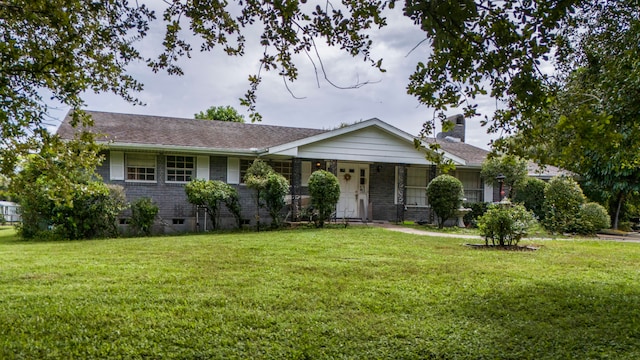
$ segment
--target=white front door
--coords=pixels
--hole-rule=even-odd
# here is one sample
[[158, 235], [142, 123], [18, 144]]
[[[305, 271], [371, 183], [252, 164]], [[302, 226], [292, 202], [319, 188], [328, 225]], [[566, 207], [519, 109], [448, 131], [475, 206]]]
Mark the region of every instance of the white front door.
[[337, 206], [337, 213], [336, 215], [338, 219], [349, 218], [361, 218], [365, 219], [367, 214], [368, 200], [369, 164], [349, 163], [338, 162], [337, 175], [340, 187], [340, 197]]

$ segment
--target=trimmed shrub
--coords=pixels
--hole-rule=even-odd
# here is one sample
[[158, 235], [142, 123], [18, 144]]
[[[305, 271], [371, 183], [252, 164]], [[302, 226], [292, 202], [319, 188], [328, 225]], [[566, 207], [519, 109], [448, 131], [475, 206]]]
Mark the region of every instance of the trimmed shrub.
[[521, 239], [527, 235], [529, 228], [536, 223], [533, 214], [520, 204], [503, 203], [497, 204], [492, 204], [486, 213], [478, 219], [478, 225], [481, 235], [485, 237], [485, 244], [488, 245], [491, 239], [492, 245], [509, 246], [518, 244]]
[[151, 235], [152, 226], [159, 211], [158, 207], [149, 197], [144, 197], [138, 199], [131, 204], [131, 210], [132, 214], [129, 223], [132, 229], [135, 234], [147, 236]]
[[267, 176], [267, 180], [265, 188], [261, 193], [262, 199], [272, 219], [271, 228], [281, 228], [283, 221], [282, 210], [286, 206], [284, 198], [289, 192], [289, 183], [285, 177], [277, 173], [273, 172]]
[[118, 235], [116, 222], [118, 214], [127, 207], [122, 186], [112, 185], [108, 186], [101, 182], [91, 182], [78, 188], [71, 203], [61, 203], [53, 207], [53, 230], [59, 237], [67, 239], [84, 239], [102, 237], [114, 237]]
[[456, 210], [461, 206], [464, 196], [462, 183], [454, 177], [449, 175], [444, 174], [436, 177], [429, 183], [426, 190], [430, 205], [432, 209], [438, 217], [438, 224], [439, 228], [444, 228], [444, 222], [455, 214]]
[[237, 227], [241, 227], [241, 212], [238, 193], [236, 189], [229, 185], [219, 180], [211, 180], [195, 179], [185, 185], [185, 190], [189, 202], [195, 205], [205, 206], [206, 208], [214, 230], [219, 228], [219, 221], [220, 203], [223, 202], [235, 218]]
[[[503, 191], [509, 191], [507, 197], [512, 198], [516, 190], [527, 177], [527, 161], [514, 155], [503, 155], [490, 157], [484, 161], [482, 165], [481, 176], [487, 184], [495, 185], [499, 184], [497, 177], [499, 175], [503, 175]], [[504, 198], [504, 194], [500, 194], [500, 199]]]
[[319, 170], [312, 173], [308, 184], [311, 197], [311, 203], [314, 209], [317, 213], [317, 218], [314, 220], [317, 227], [323, 227], [325, 221], [328, 221], [335, 210], [335, 208], [340, 196], [340, 189], [338, 180], [336, 176], [330, 172], [323, 170]]
[[529, 177], [516, 188], [515, 195], [512, 202], [523, 204], [526, 209], [532, 211], [539, 221], [543, 220], [545, 216], [544, 206], [545, 190], [548, 185], [546, 182], [537, 178]]
[[255, 159], [251, 166], [247, 170], [244, 180], [248, 188], [255, 190], [256, 194], [255, 198], [257, 210], [256, 217], [257, 227], [260, 231], [260, 208], [266, 207], [272, 220], [271, 227], [278, 228], [282, 226], [282, 216], [281, 211], [286, 205], [284, 199], [289, 191], [289, 182], [281, 175], [275, 172], [272, 167], [265, 162], [259, 159]]
[[576, 228], [581, 205], [585, 203], [586, 199], [580, 187], [573, 179], [565, 177], [553, 177], [545, 190], [545, 199], [544, 203], [545, 217], [542, 225], [548, 230], [555, 233], [573, 232]]
[[574, 231], [583, 234], [594, 234], [599, 230], [610, 228], [611, 224], [610, 217], [606, 209], [601, 205], [595, 202], [591, 202], [582, 205], [580, 208], [577, 225]]

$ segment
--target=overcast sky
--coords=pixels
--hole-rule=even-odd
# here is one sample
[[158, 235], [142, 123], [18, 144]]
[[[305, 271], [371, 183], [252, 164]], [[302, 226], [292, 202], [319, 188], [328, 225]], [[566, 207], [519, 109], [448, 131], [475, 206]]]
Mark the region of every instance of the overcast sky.
[[[351, 123], [375, 117], [411, 134], [417, 135], [425, 121], [433, 117], [433, 110], [419, 104], [417, 100], [405, 92], [409, 75], [414, 71], [417, 63], [425, 60], [430, 50], [426, 43], [411, 51], [424, 37], [423, 33], [398, 9], [389, 13], [389, 26], [371, 33], [375, 45], [371, 53], [374, 59], [383, 58], [383, 67], [388, 71], [383, 74], [360, 59], [341, 54], [339, 50], [320, 46], [321, 57], [329, 78], [338, 85], [347, 87], [359, 82], [373, 82], [357, 89], [337, 89], [325, 81], [321, 73], [319, 87], [313, 65], [306, 57], [299, 57], [297, 63], [300, 73], [299, 80], [289, 86], [293, 93], [302, 99], [295, 99], [287, 90], [276, 72], [262, 72], [263, 80], [258, 91], [257, 109], [263, 116], [262, 124], [331, 129], [343, 123]], [[85, 99], [88, 110], [193, 118], [194, 114], [214, 105], [219, 106], [232, 105], [248, 118], [245, 109], [238, 104], [248, 88], [248, 76], [257, 72], [262, 48], [248, 44], [244, 57], [229, 57], [219, 49], [205, 53], [194, 51], [191, 59], [183, 59], [180, 64], [184, 71], [184, 76], [170, 76], [163, 73], [154, 73], [144, 64], [137, 64], [130, 67], [130, 74], [145, 85], [138, 97], [147, 105], [136, 107], [112, 94], [86, 94]], [[486, 149], [491, 138], [480, 125], [481, 118], [485, 115], [491, 116], [496, 104], [490, 99], [479, 102], [479, 111], [482, 116], [467, 120], [467, 143]], [[144, 56], [153, 56], [160, 52], [162, 40], [162, 28], [156, 25], [145, 40], [137, 44]], [[52, 111], [51, 115], [61, 120], [69, 109], [63, 107]], [[455, 115], [457, 111], [453, 110], [447, 115]]]

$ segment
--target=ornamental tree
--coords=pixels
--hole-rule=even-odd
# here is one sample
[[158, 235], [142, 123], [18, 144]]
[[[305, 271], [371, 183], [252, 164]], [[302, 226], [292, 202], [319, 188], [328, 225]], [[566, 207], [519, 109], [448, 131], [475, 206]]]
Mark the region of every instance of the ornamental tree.
[[244, 178], [244, 182], [248, 188], [255, 190], [256, 212], [255, 216], [258, 232], [260, 229], [260, 209], [265, 206], [262, 200], [264, 191], [266, 191], [268, 184], [268, 177], [274, 170], [265, 162], [260, 159], [255, 159], [252, 164], [247, 170]]
[[280, 174], [273, 172], [267, 176], [267, 182], [264, 191], [261, 193], [262, 199], [269, 213], [272, 220], [271, 227], [274, 228], [278, 228], [282, 227], [283, 219], [282, 209], [284, 209], [286, 205], [285, 201], [285, 197], [289, 192], [290, 188], [288, 180]]
[[131, 203], [131, 216], [129, 224], [136, 234], [147, 236], [151, 235], [152, 227], [160, 208], [148, 197], [143, 197], [136, 200]]
[[[148, 32], [148, 22], [155, 17], [145, 5], [133, 4], [117, 0], [94, 1], [76, 0], [35, 0], [25, 1], [9, 0], [0, 2], [0, 38], [0, 53], [2, 57], [0, 66], [0, 171], [11, 175], [20, 157], [43, 148], [51, 148], [53, 143], [47, 129], [51, 122], [48, 113], [49, 98], [75, 110], [84, 107], [83, 94], [87, 92], [109, 92], [119, 95], [128, 102], [140, 103], [131, 93], [142, 90], [142, 84], [127, 74], [127, 69], [131, 63], [144, 60], [133, 44]], [[91, 121], [81, 110], [73, 111], [73, 125], [90, 125]]]
[[482, 165], [481, 175], [485, 182], [489, 184], [498, 184], [498, 175], [504, 176], [503, 183], [504, 188], [509, 190], [507, 197], [512, 199], [515, 194], [516, 190], [527, 178], [527, 161], [512, 155], [502, 155], [500, 156], [493, 156], [484, 161]]
[[430, 206], [437, 216], [438, 227], [443, 228], [446, 220], [452, 217], [462, 204], [464, 196], [462, 183], [456, 177], [444, 174], [436, 177], [428, 184], [426, 191]]
[[525, 181], [518, 185], [513, 200], [514, 203], [520, 203], [528, 210], [532, 212], [536, 216], [538, 220], [542, 221], [545, 216], [544, 208], [545, 190], [547, 186], [546, 182], [537, 178], [531, 177], [527, 177]]

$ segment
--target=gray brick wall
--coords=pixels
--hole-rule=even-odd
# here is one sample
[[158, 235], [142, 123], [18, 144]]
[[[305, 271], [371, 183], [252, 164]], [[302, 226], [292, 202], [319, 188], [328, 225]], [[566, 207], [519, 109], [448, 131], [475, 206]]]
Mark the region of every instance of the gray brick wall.
[[[106, 151], [104, 161], [96, 170], [106, 183], [117, 184], [123, 186], [125, 190], [127, 201], [131, 202], [143, 197], [149, 197], [159, 206], [159, 212], [153, 232], [185, 232], [203, 230], [205, 223], [202, 210], [196, 218], [196, 207], [188, 202], [183, 183], [165, 183], [166, 164], [165, 155], [157, 155], [157, 183], [127, 182], [110, 180], [110, 162], [109, 153]], [[242, 214], [243, 218], [252, 219], [251, 224], [255, 223], [254, 217], [256, 207], [252, 191], [243, 185], [235, 185], [241, 197]], [[210, 170], [209, 179], [226, 181], [227, 167], [227, 157], [215, 156], [210, 156]], [[220, 221], [222, 227], [235, 227], [235, 219], [223, 204]], [[123, 218], [130, 216], [130, 209], [121, 214]], [[208, 218], [206, 224], [210, 230], [211, 223]], [[262, 216], [268, 218], [266, 212], [262, 210]], [[174, 220], [183, 224], [174, 224]], [[122, 229], [126, 231], [126, 226]]]
[[[131, 202], [142, 197], [150, 197], [159, 207], [159, 217], [154, 232], [182, 232], [203, 230], [205, 223], [203, 210], [196, 217], [196, 207], [188, 202], [184, 189], [184, 183], [165, 183], [166, 163], [164, 154], [157, 155], [157, 183], [151, 183], [113, 181], [109, 179], [109, 154], [107, 151], [104, 162], [96, 169], [105, 182], [122, 185], [125, 189], [127, 200]], [[372, 219], [380, 221], [429, 220], [429, 210], [424, 208], [405, 208], [403, 204], [396, 204], [395, 177], [395, 167], [402, 164], [375, 163], [370, 165], [369, 173], [370, 177], [369, 191]], [[247, 226], [255, 226], [257, 218], [257, 205], [255, 199], [255, 192], [244, 185], [234, 185], [239, 192], [242, 211], [242, 216]], [[227, 182], [227, 158], [223, 156], [210, 156], [210, 170], [209, 179]], [[309, 195], [308, 187], [301, 185], [301, 159], [293, 159], [292, 165], [291, 196]], [[224, 228], [231, 228], [235, 226], [235, 219], [224, 205], [220, 207], [220, 225]], [[268, 224], [272, 221], [265, 209], [260, 209], [260, 220], [262, 224]], [[206, 224], [209, 230], [211, 223], [207, 217]], [[130, 211], [126, 211], [122, 217], [130, 216]], [[184, 223], [175, 225], [174, 220]], [[285, 208], [283, 215], [291, 209]]]
[[429, 208], [424, 208], [406, 207], [402, 204], [396, 204], [396, 189], [394, 188], [396, 183], [396, 166], [404, 166], [401, 164], [391, 164], [375, 163], [370, 166], [370, 185], [369, 189], [373, 220], [397, 222], [404, 220], [425, 221], [429, 219]]
[[369, 188], [369, 199], [371, 210], [373, 220], [396, 221], [401, 214], [398, 205], [395, 204], [395, 200], [396, 193], [395, 188], [395, 170], [396, 164], [386, 164], [376, 163], [370, 165], [369, 174], [370, 181]]

